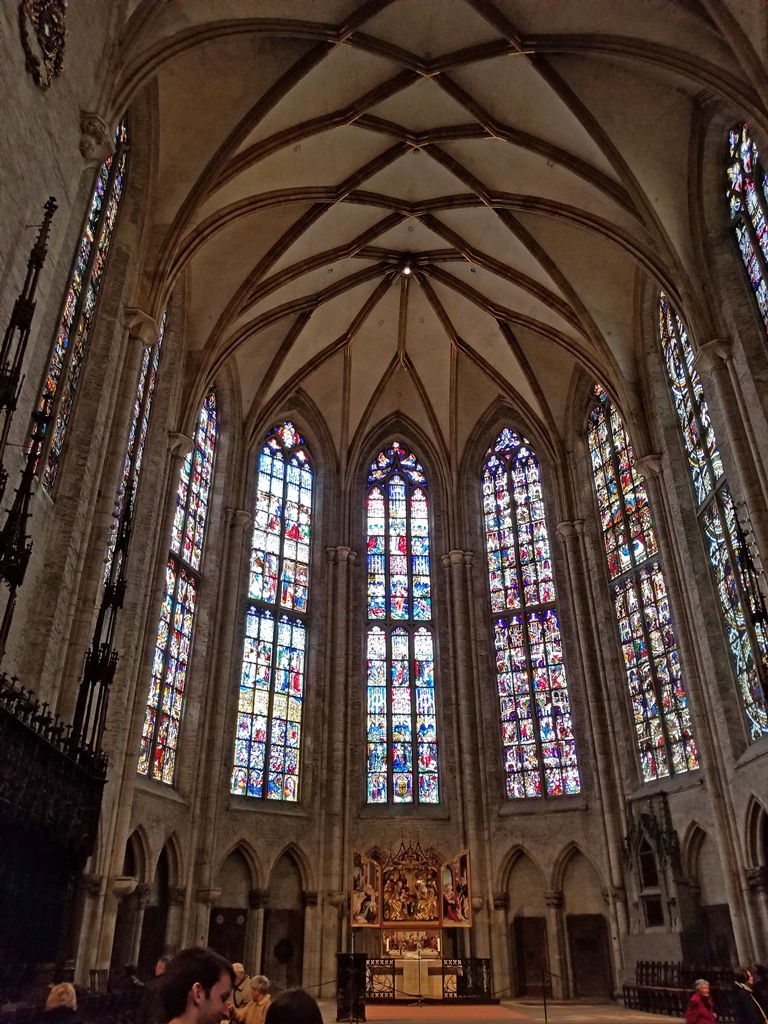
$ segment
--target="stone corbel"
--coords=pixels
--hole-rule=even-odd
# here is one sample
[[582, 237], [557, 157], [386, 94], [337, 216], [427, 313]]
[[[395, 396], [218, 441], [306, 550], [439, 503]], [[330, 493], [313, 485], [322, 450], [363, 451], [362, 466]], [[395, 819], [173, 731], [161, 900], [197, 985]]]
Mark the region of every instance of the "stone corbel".
[[485, 902], [484, 897], [480, 895], [477, 895], [472, 898], [472, 907], [475, 912], [478, 912], [482, 910]]
[[250, 527], [253, 518], [250, 511], [242, 509], [234, 509], [232, 512], [232, 520], [235, 526], [242, 530], [246, 530]]
[[727, 363], [731, 353], [731, 340], [727, 338], [716, 338], [702, 345], [698, 350], [694, 359], [694, 367], [698, 372], [710, 377], [719, 370], [727, 368]]
[[194, 443], [193, 438], [179, 432], [169, 432], [169, 442], [168, 447], [170, 452], [182, 460], [193, 451]]
[[201, 889], [196, 892], [196, 899], [198, 903], [210, 905], [214, 903], [222, 894], [222, 890], [219, 888]]
[[662, 469], [662, 456], [659, 454], [650, 454], [636, 460], [635, 464], [638, 470], [646, 480], [652, 479], [661, 475]]
[[159, 326], [156, 320], [144, 311], [136, 307], [126, 307], [124, 311], [124, 320], [129, 332], [129, 337], [140, 344], [144, 348], [150, 348], [157, 342], [159, 334]]
[[80, 135], [79, 149], [88, 167], [99, 166], [114, 153], [113, 134], [105, 120], [96, 112], [81, 111], [80, 122]]
[[328, 894], [328, 900], [331, 906], [338, 908], [343, 908], [346, 903], [348, 895], [346, 891], [333, 891]]
[[112, 891], [114, 895], [121, 899], [134, 893], [138, 887], [138, 880], [132, 876], [117, 876], [113, 878]]

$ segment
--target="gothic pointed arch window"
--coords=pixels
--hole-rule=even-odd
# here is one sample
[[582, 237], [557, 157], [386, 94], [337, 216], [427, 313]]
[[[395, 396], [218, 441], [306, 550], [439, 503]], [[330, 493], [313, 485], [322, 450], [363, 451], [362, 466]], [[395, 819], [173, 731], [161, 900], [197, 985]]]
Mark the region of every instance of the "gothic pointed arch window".
[[527, 440], [506, 427], [486, 453], [482, 477], [483, 505], [488, 574], [494, 635], [507, 797], [518, 798], [579, 794], [580, 780], [571, 715], [539, 463]]
[[698, 768], [698, 760], [665, 579], [659, 555], [653, 518], [644, 482], [636, 468], [633, 448], [620, 415], [601, 386], [596, 383], [588, 419], [588, 439], [596, 497], [606, 553], [614, 613], [616, 617], [632, 709], [643, 778], [645, 782]]
[[748, 124], [742, 123], [733, 127], [729, 133], [729, 156], [727, 170], [727, 195], [731, 223], [735, 232], [741, 257], [754, 292], [759, 311], [768, 330], [768, 236], [768, 180], [761, 164], [757, 147], [754, 143]]
[[720, 607], [751, 741], [768, 734], [768, 708], [766, 704], [766, 685], [768, 681], [768, 626], [765, 603], [759, 587], [752, 555], [746, 542], [720, 455], [701, 380], [694, 364], [694, 352], [682, 321], [663, 293], [660, 298], [660, 337], [669, 382], [678, 418], [702, 528], [715, 578]]
[[179, 732], [193, 632], [197, 595], [201, 578], [202, 556], [207, 522], [217, 434], [217, 413], [215, 393], [212, 388], [204, 401], [197, 419], [192, 450], [185, 458], [180, 469], [171, 535], [170, 549], [166, 566], [164, 592], [156, 634], [150, 683], [142, 732], [138, 769], [139, 773], [169, 785], [173, 783]]
[[314, 474], [305, 441], [289, 421], [272, 428], [258, 456], [256, 487], [244, 649], [239, 696], [231, 792], [236, 795], [290, 802], [298, 801], [308, 624], [310, 552]]
[[431, 559], [429, 505], [426, 475], [416, 456], [396, 440], [379, 453], [369, 469], [367, 484], [367, 625], [366, 638], [367, 682], [367, 802], [371, 804], [439, 803], [438, 749], [435, 692], [435, 651], [431, 580]]
[[43, 411], [47, 402], [51, 418], [47, 428], [38, 467], [41, 472], [43, 487], [49, 494], [53, 489], [56, 479], [88, 342], [124, 187], [127, 155], [127, 136], [125, 125], [121, 123], [114, 134], [114, 153], [100, 167], [89, 205], [83, 234], [78, 245], [48, 368], [43, 383], [39, 407]]

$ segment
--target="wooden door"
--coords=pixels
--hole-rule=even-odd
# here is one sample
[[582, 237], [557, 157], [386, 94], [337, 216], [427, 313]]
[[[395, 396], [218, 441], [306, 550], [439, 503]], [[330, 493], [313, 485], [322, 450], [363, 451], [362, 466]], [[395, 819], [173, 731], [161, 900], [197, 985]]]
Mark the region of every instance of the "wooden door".
[[247, 918], [247, 911], [242, 908], [234, 908], [212, 907], [209, 926], [208, 945], [231, 963], [243, 962], [245, 954], [245, 945]]
[[600, 914], [566, 915], [570, 958], [574, 987], [574, 997], [597, 997], [610, 998], [612, 994], [612, 987], [607, 928], [605, 918]]
[[544, 917], [518, 916], [514, 919], [513, 936], [517, 982], [516, 987], [518, 996], [541, 996], [546, 983], [548, 995], [551, 988], [548, 975], [548, 961], [546, 931], [546, 922]]

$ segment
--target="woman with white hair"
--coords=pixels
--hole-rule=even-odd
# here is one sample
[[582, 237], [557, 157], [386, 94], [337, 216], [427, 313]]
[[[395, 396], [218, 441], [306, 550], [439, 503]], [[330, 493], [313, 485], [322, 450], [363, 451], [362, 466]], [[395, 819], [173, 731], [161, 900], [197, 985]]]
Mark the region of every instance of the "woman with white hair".
[[710, 983], [702, 978], [695, 982], [695, 990], [687, 1008], [685, 1020], [687, 1024], [715, 1024], [716, 1020], [713, 1004], [710, 994]]

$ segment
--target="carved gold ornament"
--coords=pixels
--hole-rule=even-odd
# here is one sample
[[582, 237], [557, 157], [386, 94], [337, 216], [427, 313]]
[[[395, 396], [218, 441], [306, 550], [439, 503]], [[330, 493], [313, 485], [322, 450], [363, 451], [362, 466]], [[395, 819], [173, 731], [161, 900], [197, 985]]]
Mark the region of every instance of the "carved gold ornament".
[[19, 16], [21, 40], [26, 59], [26, 67], [38, 86], [44, 90], [48, 88], [63, 69], [66, 30], [65, 19], [67, 0], [21, 0], [19, 7]]

